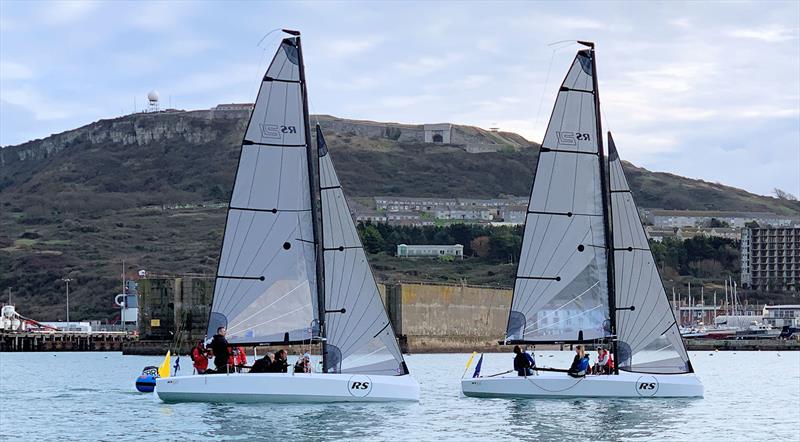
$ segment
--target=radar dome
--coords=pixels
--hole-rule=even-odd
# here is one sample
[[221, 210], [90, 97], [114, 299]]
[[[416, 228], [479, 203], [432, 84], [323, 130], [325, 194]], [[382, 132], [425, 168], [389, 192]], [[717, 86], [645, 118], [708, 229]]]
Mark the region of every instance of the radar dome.
[[154, 90], [151, 90], [147, 95], [149, 101], [158, 101], [159, 99], [159, 95], [158, 91]]

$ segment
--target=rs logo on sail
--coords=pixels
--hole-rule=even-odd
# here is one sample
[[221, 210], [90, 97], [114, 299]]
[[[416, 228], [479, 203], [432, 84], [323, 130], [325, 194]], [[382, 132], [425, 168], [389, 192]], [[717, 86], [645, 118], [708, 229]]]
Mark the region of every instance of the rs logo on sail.
[[577, 145], [577, 141], [589, 141], [591, 138], [588, 133], [572, 132], [556, 132], [558, 143], [564, 145], [569, 145], [573, 146]]
[[639, 389], [642, 390], [652, 390], [656, 388], [656, 383], [640, 383], [639, 385]]
[[269, 138], [280, 139], [283, 134], [296, 134], [297, 132], [296, 126], [281, 125], [273, 124], [260, 124], [263, 139], [264, 138]]

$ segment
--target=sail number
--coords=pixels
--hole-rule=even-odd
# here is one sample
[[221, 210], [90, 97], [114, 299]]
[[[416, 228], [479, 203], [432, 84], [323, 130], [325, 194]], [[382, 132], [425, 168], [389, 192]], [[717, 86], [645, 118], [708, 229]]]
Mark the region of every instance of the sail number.
[[586, 133], [574, 132], [556, 132], [558, 141], [559, 144], [566, 145], [570, 145], [574, 146], [577, 145], [577, 141], [590, 141], [591, 139], [590, 134]]
[[296, 134], [297, 132], [296, 126], [283, 125], [271, 124], [261, 124], [262, 138], [269, 138], [280, 139], [283, 134]]

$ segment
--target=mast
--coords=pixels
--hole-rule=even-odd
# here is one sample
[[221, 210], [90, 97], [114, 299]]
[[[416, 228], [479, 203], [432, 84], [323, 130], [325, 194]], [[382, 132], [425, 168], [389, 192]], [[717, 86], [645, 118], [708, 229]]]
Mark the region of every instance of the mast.
[[304, 125], [306, 145], [310, 193], [316, 269], [317, 306], [318, 310], [319, 335], [323, 340], [322, 349], [322, 359], [324, 368], [325, 350], [324, 338], [325, 334], [324, 324], [325, 320], [325, 291], [323, 257], [322, 221], [317, 198], [319, 183], [317, 177], [318, 170], [315, 166], [319, 160], [317, 148], [311, 148], [310, 116], [309, 118], [307, 87], [300, 33], [297, 31], [285, 30], [283, 31], [295, 36], [298, 53], [299, 75], [301, 85]]
[[596, 127], [596, 136], [598, 151], [603, 211], [604, 232], [606, 245], [608, 298], [609, 312], [609, 326], [612, 339], [612, 352], [615, 363], [615, 374], [619, 374], [616, 317], [616, 305], [614, 259], [614, 245], [612, 227], [610, 200], [610, 184], [606, 169], [602, 130], [598, 82], [597, 75], [595, 46], [593, 42], [578, 41], [578, 43], [589, 47], [591, 52], [592, 76], [594, 96]]

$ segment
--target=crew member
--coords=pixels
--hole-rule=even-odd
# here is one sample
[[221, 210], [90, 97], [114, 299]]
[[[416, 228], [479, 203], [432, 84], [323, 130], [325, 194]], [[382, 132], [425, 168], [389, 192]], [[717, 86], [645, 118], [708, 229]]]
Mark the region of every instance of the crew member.
[[585, 352], [583, 345], [578, 345], [575, 347], [576, 355], [573, 360], [573, 362], [567, 373], [573, 377], [584, 377], [589, 370], [589, 356]]
[[210, 347], [214, 355], [214, 359], [215, 371], [218, 373], [228, 373], [228, 363], [232, 352], [231, 351], [228, 343], [225, 337], [226, 333], [226, 327], [219, 327], [217, 330], [217, 334], [213, 336]]
[[200, 340], [197, 344], [192, 350], [191, 357], [195, 371], [199, 374], [204, 374], [208, 367], [208, 361], [207, 352], [204, 345], [204, 341]]
[[514, 362], [514, 368], [517, 372], [518, 376], [530, 376], [534, 374], [532, 368], [534, 367], [535, 363], [533, 359], [527, 352], [523, 352], [519, 346], [515, 345], [512, 351], [515, 353]]

